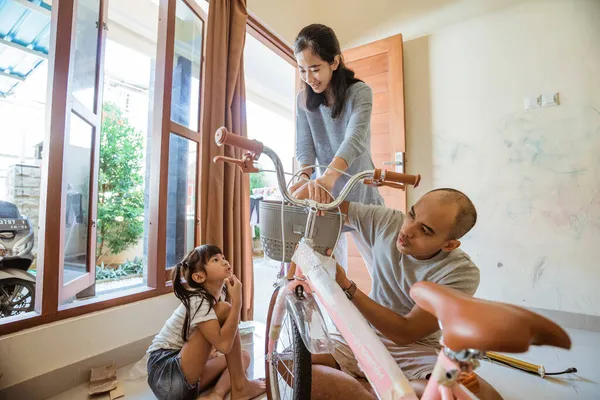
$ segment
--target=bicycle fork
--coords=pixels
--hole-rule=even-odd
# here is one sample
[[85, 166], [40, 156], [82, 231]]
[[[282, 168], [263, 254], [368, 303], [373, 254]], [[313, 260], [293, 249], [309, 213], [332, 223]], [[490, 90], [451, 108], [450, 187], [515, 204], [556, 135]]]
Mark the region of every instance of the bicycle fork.
[[[300, 268], [293, 264], [287, 270], [283, 262], [278, 277], [278, 281], [275, 285], [280, 287], [274, 309], [270, 326], [268, 355], [272, 353], [281, 332], [283, 321], [286, 311], [295, 323], [307, 349], [313, 354], [334, 353], [333, 343], [329, 336], [325, 319]], [[303, 241], [312, 247], [313, 243], [314, 229], [317, 213], [316, 207], [312, 206], [309, 211]]]

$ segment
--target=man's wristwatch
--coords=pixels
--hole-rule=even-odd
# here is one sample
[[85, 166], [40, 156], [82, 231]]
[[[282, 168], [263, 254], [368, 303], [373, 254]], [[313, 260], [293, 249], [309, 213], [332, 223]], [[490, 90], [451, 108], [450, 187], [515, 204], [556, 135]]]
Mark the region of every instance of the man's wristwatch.
[[350, 286], [347, 288], [343, 289], [346, 295], [349, 300], [352, 300], [355, 293], [356, 293], [357, 287], [354, 281], [350, 280]]

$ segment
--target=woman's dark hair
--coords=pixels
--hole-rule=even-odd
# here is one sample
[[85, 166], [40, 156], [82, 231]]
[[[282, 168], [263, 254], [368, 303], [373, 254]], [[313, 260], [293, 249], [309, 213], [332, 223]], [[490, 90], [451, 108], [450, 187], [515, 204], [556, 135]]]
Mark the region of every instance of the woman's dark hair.
[[[182, 339], [187, 342], [190, 326], [190, 322], [201, 307], [204, 301], [208, 301], [209, 305], [208, 314], [218, 301], [202, 284], [196, 282], [192, 279], [192, 275], [197, 272], [206, 272], [205, 266], [212, 257], [216, 255], [223, 254], [219, 247], [212, 245], [202, 245], [191, 251], [173, 270], [172, 275], [173, 289], [176, 296], [183, 304], [186, 311], [184, 321], [182, 328]], [[193, 314], [190, 308], [190, 299], [195, 296], [201, 297], [200, 304]], [[182, 283], [185, 278], [186, 284]]]
[[346, 98], [348, 87], [357, 82], [361, 82], [361, 80], [355, 77], [355, 72], [345, 66], [341, 53], [339, 42], [333, 30], [325, 25], [319, 24], [311, 24], [302, 29], [298, 35], [294, 43], [294, 53], [297, 54], [309, 48], [313, 53], [329, 64], [333, 63], [336, 56], [339, 56], [339, 67], [333, 72], [329, 88], [333, 96], [333, 104], [327, 104], [327, 100], [324, 92], [320, 94], [315, 93], [309, 84], [304, 83], [305, 89], [305, 104], [307, 109], [311, 110], [315, 110], [322, 104], [332, 107], [332, 117], [336, 118], [341, 114]]

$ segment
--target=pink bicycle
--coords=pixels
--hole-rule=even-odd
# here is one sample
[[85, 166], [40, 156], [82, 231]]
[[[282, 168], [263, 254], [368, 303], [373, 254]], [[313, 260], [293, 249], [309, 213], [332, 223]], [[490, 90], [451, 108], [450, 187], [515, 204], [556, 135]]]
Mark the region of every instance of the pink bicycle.
[[[261, 214], [261, 239], [267, 256], [283, 262], [268, 311], [265, 361], [268, 398], [274, 400], [283, 399], [310, 400], [312, 363], [311, 354], [333, 353], [333, 348], [321, 310], [324, 308], [350, 347], [379, 399], [418, 399], [411, 385], [372, 328], [335, 281], [336, 261], [324, 255], [326, 248], [333, 248], [341, 231], [340, 215], [329, 212], [338, 208], [357, 182], [379, 186], [385, 185], [404, 190], [405, 185], [418, 185], [421, 176], [402, 174], [378, 169], [362, 172], [352, 176], [335, 200], [327, 205], [309, 200], [298, 200], [290, 195], [281, 163], [276, 153], [261, 143], [238, 136], [221, 127], [214, 136], [219, 146], [226, 144], [250, 151], [239, 160], [225, 157], [216, 157], [214, 162], [234, 162], [245, 172], [259, 172], [253, 163], [263, 154], [267, 155], [274, 163], [281, 195], [289, 205], [280, 204], [278, 208], [267, 202], [265, 210], [272, 207], [275, 212]], [[463, 377], [471, 374], [488, 351], [515, 353], [526, 351], [530, 345], [548, 345], [569, 349], [571, 345], [570, 338], [562, 328], [546, 318], [516, 306], [473, 298], [449, 288], [429, 282], [419, 282], [411, 288], [410, 294], [419, 307], [434, 315], [438, 319], [442, 333], [441, 348], [437, 361], [422, 398], [426, 400], [477, 399], [475, 395], [465, 387]], [[272, 236], [274, 215], [281, 214], [279, 235]], [[326, 211], [325, 216], [317, 216], [319, 211]], [[287, 220], [283, 219], [286, 214], [293, 215]]]

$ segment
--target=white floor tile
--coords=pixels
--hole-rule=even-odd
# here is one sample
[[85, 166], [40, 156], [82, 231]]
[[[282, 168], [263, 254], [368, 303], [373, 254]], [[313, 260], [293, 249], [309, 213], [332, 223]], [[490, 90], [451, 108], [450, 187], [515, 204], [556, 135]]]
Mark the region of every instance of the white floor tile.
[[[543, 364], [548, 372], [563, 370], [569, 367], [576, 367], [579, 373], [562, 376], [543, 378], [505, 367], [484, 362], [477, 372], [498, 390], [505, 400], [538, 399], [560, 400], [573, 399], [600, 399], [600, 373], [595, 364], [600, 358], [600, 333], [595, 333], [576, 330], [569, 330], [573, 343], [573, 349], [568, 351], [545, 347], [534, 347], [527, 353], [515, 357], [536, 364]], [[264, 335], [264, 324], [257, 324], [253, 343], [245, 343], [243, 347], [253, 355], [253, 362], [248, 372], [249, 377], [253, 379], [264, 377]], [[128, 380], [132, 365], [118, 370], [118, 378], [123, 382], [126, 395], [124, 400], [155, 399], [144, 379]], [[88, 385], [84, 384], [54, 397], [49, 400], [81, 400], [88, 399]], [[100, 400], [108, 399], [107, 395], [92, 398]], [[266, 395], [258, 398], [265, 399]]]

